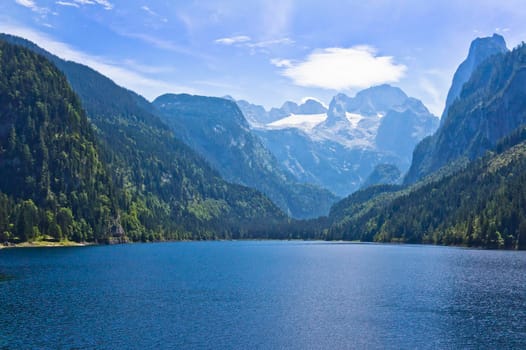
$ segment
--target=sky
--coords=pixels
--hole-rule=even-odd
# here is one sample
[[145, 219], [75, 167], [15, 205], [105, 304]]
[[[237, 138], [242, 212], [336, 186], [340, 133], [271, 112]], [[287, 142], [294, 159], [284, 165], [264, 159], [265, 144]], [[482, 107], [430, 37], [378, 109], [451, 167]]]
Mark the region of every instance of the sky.
[[298, 102], [312, 96], [328, 104], [335, 94], [344, 93], [350, 96], [365, 88], [385, 83], [400, 87], [409, 95], [420, 99], [436, 115], [441, 115], [453, 74], [466, 55], [473, 39], [498, 33], [504, 36], [510, 49], [526, 40], [526, 7], [523, 0], [425, 0], [322, 0], [90, 0], [0, 0], [0, 32], [22, 36], [60, 57], [88, 65], [125, 87], [135, 91], [150, 100], [165, 93], [186, 93], [213, 96], [228, 95], [270, 108], [280, 106], [287, 100]]

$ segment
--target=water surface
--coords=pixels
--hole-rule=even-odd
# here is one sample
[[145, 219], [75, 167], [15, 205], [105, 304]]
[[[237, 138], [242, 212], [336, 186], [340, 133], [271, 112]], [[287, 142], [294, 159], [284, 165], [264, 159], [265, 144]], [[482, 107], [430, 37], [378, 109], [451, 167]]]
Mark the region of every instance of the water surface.
[[0, 274], [13, 277], [0, 282], [0, 349], [132, 349], [161, 348], [273, 349], [348, 348], [526, 348], [526, 254], [522, 252], [490, 251], [422, 246], [246, 241], [242, 242], [195, 242], [66, 248], [6, 249], [0, 251]]

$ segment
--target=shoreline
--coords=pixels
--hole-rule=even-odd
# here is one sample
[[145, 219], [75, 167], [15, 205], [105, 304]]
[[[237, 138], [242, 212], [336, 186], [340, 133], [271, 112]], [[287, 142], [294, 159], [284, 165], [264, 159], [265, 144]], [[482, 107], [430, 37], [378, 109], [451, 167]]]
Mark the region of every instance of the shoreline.
[[354, 241], [336, 240], [331, 241], [321, 240], [297, 239], [217, 239], [215, 240], [166, 240], [143, 242], [133, 242], [129, 241], [117, 243], [106, 243], [84, 242], [80, 243], [72, 241], [62, 241], [58, 242], [48, 241], [40, 241], [16, 243], [10, 243], [6, 245], [0, 243], [0, 250], [14, 248], [52, 248], [77, 247], [98, 246], [124, 244], [140, 244], [185, 242], [238, 241], [278, 241], [319, 242], [337, 244], [358, 244], [383, 245], [387, 246], [391, 245], [410, 246], [435, 247], [444, 247], [464, 249], [483, 250], [514, 251], [521, 251], [521, 249], [499, 249], [483, 247], [456, 245], [440, 245], [429, 243], [380, 242], [368, 242], [353, 240]]
[[8, 245], [3, 245], [5, 244], [0, 245], [0, 249], [21, 248], [48, 248], [69, 247], [82, 247], [87, 246], [98, 245], [95, 243], [85, 242], [81, 243], [69, 241], [52, 242], [50, 241], [36, 241], [34, 242], [11, 243]]

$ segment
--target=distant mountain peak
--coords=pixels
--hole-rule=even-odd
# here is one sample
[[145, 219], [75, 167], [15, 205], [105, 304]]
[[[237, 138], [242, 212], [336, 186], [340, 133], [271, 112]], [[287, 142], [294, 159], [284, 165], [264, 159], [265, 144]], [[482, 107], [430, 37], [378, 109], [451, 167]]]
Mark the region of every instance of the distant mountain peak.
[[491, 51], [504, 52], [508, 50], [506, 44], [504, 37], [498, 34], [494, 33], [492, 36], [488, 37], [477, 38], [473, 40], [470, 46], [468, 57], [472, 56], [471, 57], [484, 55], [485, 52], [489, 50]]
[[327, 118], [323, 124], [326, 126], [332, 126], [338, 124], [351, 125], [346, 116], [348, 102], [350, 98], [344, 94], [340, 93], [333, 98], [330, 104], [327, 114]]
[[467, 58], [460, 64], [453, 78], [451, 87], [448, 93], [444, 110], [441, 120], [441, 126], [447, 117], [449, 108], [460, 95], [463, 85], [470, 79], [471, 75], [478, 65], [491, 56], [508, 51], [504, 37], [498, 34], [494, 34], [490, 37], [477, 38], [471, 42]]
[[313, 98], [306, 98], [298, 107], [297, 114], [320, 114], [325, 113], [327, 112], [327, 108], [318, 100]]
[[359, 92], [356, 95], [348, 105], [348, 111], [362, 114], [363, 115], [376, 115], [380, 112], [384, 113], [395, 106], [402, 105], [407, 100], [408, 96], [399, 88], [387, 84], [383, 84], [366, 89]]

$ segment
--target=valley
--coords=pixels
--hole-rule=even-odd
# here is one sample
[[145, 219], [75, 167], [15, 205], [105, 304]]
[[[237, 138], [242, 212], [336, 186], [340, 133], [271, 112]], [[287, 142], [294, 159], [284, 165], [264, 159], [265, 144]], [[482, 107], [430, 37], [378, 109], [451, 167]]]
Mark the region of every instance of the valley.
[[[446, 244], [515, 249], [524, 248], [526, 237], [521, 193], [522, 150], [524, 117], [522, 73], [523, 45], [509, 52], [501, 35], [475, 40], [454, 77], [442, 122], [418, 100], [407, 95], [399, 88], [385, 84], [360, 91], [353, 97], [337, 93], [328, 106], [311, 97], [298, 104], [290, 101], [270, 110], [233, 97], [218, 98], [184, 94], [165, 94], [150, 102], [86, 66], [62, 60], [25, 39], [2, 34], [5, 68], [17, 55], [26, 58], [28, 66], [12, 66], [5, 76], [33, 70], [36, 75], [22, 77], [24, 84], [42, 84], [38, 91], [48, 91], [49, 78], [37, 78], [42, 69], [35, 65], [37, 61], [58, 67], [54, 74], [68, 84], [62, 92], [31, 97], [32, 90], [22, 90], [15, 96], [9, 93], [13, 79], [4, 82], [2, 167], [0, 231], [5, 242], [19, 242], [47, 239], [105, 243], [187, 239], [288, 238]], [[62, 123], [65, 146], [56, 143], [57, 131], [48, 130], [49, 118], [63, 118], [61, 110], [69, 110], [72, 116]], [[33, 105], [51, 114], [23, 119], [18, 105], [33, 111]], [[55, 107], [55, 98], [67, 93], [78, 107]], [[489, 164], [502, 164], [483, 176]], [[85, 132], [90, 141], [84, 141], [79, 131]], [[504, 198], [511, 198], [510, 205], [503, 205]], [[86, 165], [86, 149], [92, 158]], [[5, 176], [14, 171], [21, 175]]]

